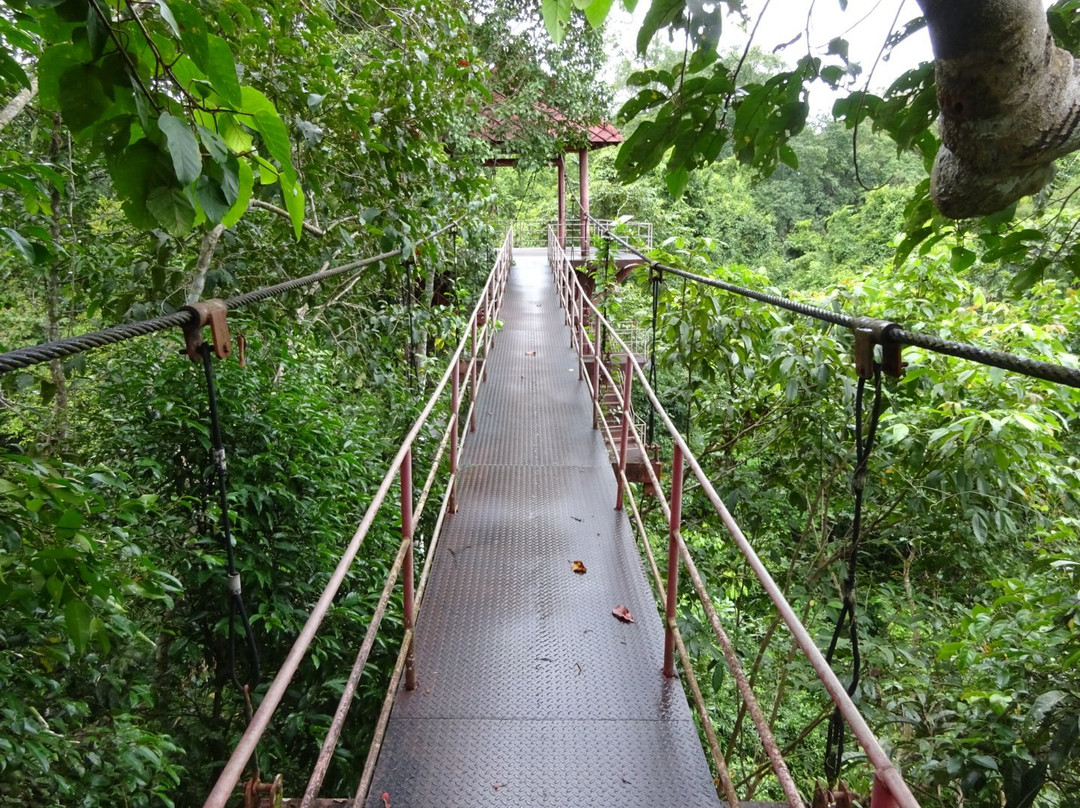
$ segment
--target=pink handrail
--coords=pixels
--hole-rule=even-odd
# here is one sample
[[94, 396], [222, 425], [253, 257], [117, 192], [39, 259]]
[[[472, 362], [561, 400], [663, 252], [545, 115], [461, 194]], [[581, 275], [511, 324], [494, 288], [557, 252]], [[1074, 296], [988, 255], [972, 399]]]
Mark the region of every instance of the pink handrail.
[[[600, 368], [599, 342], [602, 330], [607, 331], [626, 356], [626, 366], [637, 377], [654, 409], [674, 443], [676, 459], [685, 461], [783, 620], [874, 767], [874, 781], [870, 808], [920, 808], [919, 804], [838, 678], [720, 497], [648, 382], [647, 376], [630, 349], [585, 293], [567, 254], [549, 230], [548, 260], [559, 289], [559, 298], [569, 314], [571, 300], [583, 300], [596, 318], [597, 332], [595, 341], [577, 341], [580, 362], [590, 355], [593, 363], [590, 384], [595, 403], [599, 384], [599, 369], [603, 372], [613, 390], [617, 389], [608, 368]], [[673, 471], [673, 487], [670, 507], [661, 499], [662, 509], [672, 521], [670, 531], [673, 547], [686, 567], [715, 633], [725, 648], [725, 654], [789, 804], [797, 808], [803, 805], [777, 746], [743, 675], [737, 659], [727, 653], [728, 641], [696, 565], [681, 535], [680, 526], [682, 468]], [[669, 558], [669, 603], [675, 587], [677, 564], [672, 565]], [[670, 646], [675, 644], [666, 640], [665, 671], [674, 670]], [[605, 424], [606, 439], [615, 451], [624, 449], [625, 437], [617, 445]], [[656, 491], [663, 490], [649, 463], [645, 468]], [[626, 412], [629, 384], [618, 395], [619, 406]], [[619, 504], [623, 487], [628, 484], [620, 461]], [[628, 425], [641, 446], [640, 436], [632, 422]], [[674, 615], [666, 615], [669, 633]], [[599, 409], [594, 402], [594, 428]]]
[[[471, 341], [472, 349], [468, 364], [474, 402], [477, 389], [476, 367], [480, 348], [486, 351], [494, 331], [494, 321], [501, 302], [512, 260], [513, 232], [508, 231], [465, 331], [438, 384], [399, 449], [355, 532], [303, 627], [204, 803], [204, 808], [223, 808], [233, 794], [248, 763], [285, 694], [363, 543], [395, 480], [411, 457], [412, 448], [450, 382], [452, 374], [456, 376], [466, 345]], [[403, 514], [403, 552], [390, 572], [395, 575], [402, 566], [411, 565], [412, 528], [418, 514]], [[403, 476], [402, 505], [412, 501], [411, 468]], [[446, 429], [457, 430], [459, 397], [455, 396], [451, 403], [454, 409]], [[477, 329], [477, 319], [482, 310], [485, 314], [485, 323]], [[342, 699], [351, 699], [354, 688], [347, 688]], [[442, 452], [441, 447], [432, 465], [440, 464]], [[455, 475], [450, 475], [448, 486], [456, 485]]]

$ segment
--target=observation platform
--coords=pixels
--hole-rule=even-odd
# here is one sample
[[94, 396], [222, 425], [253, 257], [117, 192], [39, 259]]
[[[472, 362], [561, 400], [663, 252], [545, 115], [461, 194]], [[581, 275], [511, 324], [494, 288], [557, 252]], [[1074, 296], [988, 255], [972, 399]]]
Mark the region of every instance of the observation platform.
[[[458, 513], [447, 517], [414, 634], [418, 689], [398, 692], [366, 804], [371, 808], [475, 808], [486, 806], [625, 808], [667, 806], [698, 808], [721, 806], [680, 681], [663, 676], [664, 631], [626, 514], [615, 510], [616, 486], [600, 430], [593, 430], [588, 384], [578, 380], [577, 363], [543, 250], [518, 250], [501, 315], [504, 324], [487, 364], [488, 380], [478, 393], [476, 431], [467, 438], [459, 466]], [[611, 613], [619, 605], [629, 610], [635, 622], [622, 622]], [[572, 561], [584, 562], [586, 573], [575, 574]]]

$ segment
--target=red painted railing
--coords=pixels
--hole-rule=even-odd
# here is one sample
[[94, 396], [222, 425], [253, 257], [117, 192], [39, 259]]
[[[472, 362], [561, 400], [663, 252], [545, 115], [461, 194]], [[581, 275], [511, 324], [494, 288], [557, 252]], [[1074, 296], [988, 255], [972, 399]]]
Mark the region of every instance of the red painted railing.
[[[316, 800], [348, 713], [351, 702], [398, 579], [402, 580], [405, 630], [398, 659], [357, 794], [362, 796], [367, 791], [400, 676], [404, 670], [407, 689], [416, 686], [412, 652], [412, 627], [422, 599], [428, 571], [426, 567], [416, 587], [413, 565], [413, 534], [436, 481], [441, 463], [449, 447], [449, 472], [445, 482], [444, 494], [427, 559], [432, 559], [444, 514], [456, 510], [457, 459], [464, 436], [460, 428], [462, 392], [469, 396], [468, 424], [474, 425], [477, 386], [483, 375], [479, 370], [493, 343], [496, 323], [512, 260], [513, 233], [508, 232], [464, 334], [435, 390], [403, 442], [313, 610], [205, 802], [207, 808], [221, 808], [232, 797], [255, 750], [305, 656], [379, 512], [383, 508], [396, 478], [400, 478], [401, 543], [338, 705], [301, 803], [306, 808]], [[418, 499], [413, 489], [413, 445], [450, 387], [450, 417]], [[461, 390], [462, 376], [465, 380], [465, 391]]]
[[[803, 801], [714, 605], [701, 574], [681, 534], [684, 467], [688, 467], [800, 647], [874, 768], [871, 808], [920, 808], [914, 796], [765, 566], [722, 501], [687, 444], [664, 409], [635, 356], [584, 291], [569, 256], [560, 245], [552, 227], [548, 239], [548, 256], [571, 335], [571, 345], [579, 352], [579, 379], [587, 375], [594, 406], [593, 428], [602, 427], [609, 447], [618, 459], [616, 509], [629, 501], [641, 543], [650, 565], [655, 587], [665, 605], [665, 675], [675, 675], [674, 657], [677, 652], [717, 770], [724, 798], [732, 805], [740, 804], [690, 661], [676, 624], [677, 585], [680, 566], [686, 569], [790, 808], [803, 808]], [[662, 578], [626, 475], [627, 448], [631, 439], [644, 446], [631, 417], [631, 382], [635, 376], [674, 444], [669, 501], [660, 496], [661, 509], [668, 520], [669, 539], [666, 580]], [[617, 391], [621, 419], [616, 436], [601, 416], [599, 396], [602, 376], [610, 390]], [[617, 346], [624, 363], [620, 385], [597, 348], [605, 343]], [[657, 493], [665, 490], [650, 463], [645, 463], [652, 487]], [[586, 322], [589, 314], [597, 326], [593, 335], [587, 333]]]

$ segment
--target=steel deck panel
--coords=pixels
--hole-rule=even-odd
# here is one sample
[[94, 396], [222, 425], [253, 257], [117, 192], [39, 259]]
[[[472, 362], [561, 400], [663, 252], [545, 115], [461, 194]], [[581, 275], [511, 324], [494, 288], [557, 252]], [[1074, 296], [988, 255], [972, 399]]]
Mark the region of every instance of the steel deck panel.
[[[384, 808], [384, 792], [394, 808], [452, 808], [456, 806], [720, 806], [680, 681], [662, 676], [663, 629], [626, 514], [614, 511], [615, 485], [600, 432], [593, 430], [587, 384], [578, 380], [575, 358], [544, 257], [517, 252], [501, 316], [504, 324], [487, 364], [488, 377], [477, 396], [477, 428], [466, 440], [459, 471], [459, 513], [448, 517], [416, 627], [415, 650], [419, 688], [399, 691], [366, 805]], [[625, 605], [636, 618], [633, 624], [620, 623], [610, 612], [615, 605]], [[573, 559], [585, 562], [586, 575], [571, 572]]]

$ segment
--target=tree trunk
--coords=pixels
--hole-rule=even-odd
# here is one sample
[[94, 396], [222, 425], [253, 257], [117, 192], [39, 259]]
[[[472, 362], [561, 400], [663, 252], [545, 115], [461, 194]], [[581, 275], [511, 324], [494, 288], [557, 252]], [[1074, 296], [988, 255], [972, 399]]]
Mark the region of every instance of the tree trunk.
[[917, 0], [927, 19], [934, 53], [942, 145], [932, 172], [932, 196], [938, 209], [951, 219], [991, 214], [1040, 189], [1053, 175], [1053, 160], [1080, 148], [1080, 79], [1074, 57], [1053, 43], [1041, 0]]

